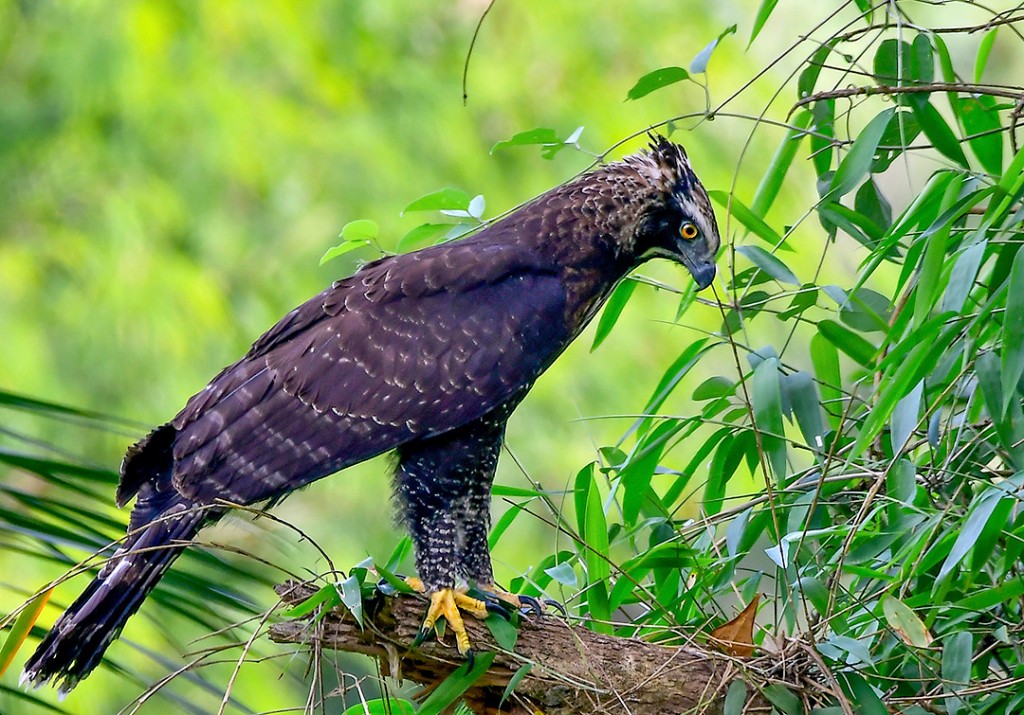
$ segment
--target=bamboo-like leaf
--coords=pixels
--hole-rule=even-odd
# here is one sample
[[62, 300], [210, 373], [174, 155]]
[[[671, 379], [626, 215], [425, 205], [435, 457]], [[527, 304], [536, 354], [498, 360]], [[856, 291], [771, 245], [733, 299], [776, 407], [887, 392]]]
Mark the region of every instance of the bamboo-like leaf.
[[17, 617], [0, 650], [0, 677], [5, 673], [49, 600], [53, 589], [50, 588], [33, 597]]
[[782, 383], [783, 393], [792, 407], [799, 427], [807, 445], [812, 451], [817, 452], [823, 449], [824, 427], [821, 416], [821, 404], [814, 381], [808, 373], [800, 371], [785, 376]]
[[513, 623], [500, 616], [495, 615], [485, 619], [484, 622], [495, 641], [501, 648], [507, 651], [513, 651], [518, 638], [518, 630]]
[[969, 164], [957, 138], [948, 124], [935, 107], [925, 99], [921, 97], [922, 101], [913, 101], [911, 105], [922, 130], [938, 151], [964, 168], [969, 169]]
[[533, 665], [532, 663], [525, 663], [524, 665], [520, 666], [510, 679], [504, 691], [498, 706], [500, 708], [508, 697], [514, 691], [516, 687], [530, 671]]
[[987, 241], [983, 240], [969, 246], [961, 252], [954, 265], [944, 293], [941, 308], [942, 312], [950, 312], [959, 313], [972, 289], [987, 248]]
[[989, 488], [975, 498], [962, 525], [957, 531], [957, 537], [937, 576], [937, 581], [941, 582], [953, 569], [959, 565], [972, 549], [995, 512], [1000, 502], [1006, 495], [1004, 491], [997, 489]]
[[777, 358], [770, 358], [760, 363], [754, 370], [752, 389], [752, 397], [754, 420], [760, 432], [760, 443], [777, 482], [784, 485], [786, 474], [786, 444], [782, 412], [779, 364]]
[[736, 252], [746, 257], [760, 269], [779, 282], [799, 286], [800, 282], [788, 267], [777, 257], [758, 246], [750, 245], [743, 245], [736, 248]]
[[626, 279], [618, 284], [607, 301], [596, 329], [594, 339], [590, 349], [592, 353], [604, 340], [610, 333], [633, 293], [638, 283], [634, 280]]
[[779, 0], [762, 0], [755, 17], [748, 44], [748, 48], [755, 40], [777, 4]]
[[995, 27], [984, 35], [978, 49], [974, 69], [974, 83], [980, 84], [999, 30], [999, 27]]
[[[787, 131], [771, 160], [761, 179], [750, 207], [754, 214], [763, 218], [767, 213], [773, 203], [792, 164], [801, 141], [807, 133], [807, 129], [813, 118], [813, 113], [805, 110], [797, 114], [793, 119], [793, 127]], [[770, 1], [773, 5], [777, 0], [764, 0], [762, 8]]]
[[919, 648], [926, 648], [930, 646], [933, 640], [931, 633], [917, 614], [902, 601], [891, 594], [887, 594], [881, 601], [886, 621], [901, 640], [908, 645]]
[[488, 671], [495, 657], [494, 653], [485, 652], [476, 654], [471, 668], [469, 662], [464, 663], [437, 686], [421, 704], [416, 715], [439, 715], [451, 706], [455, 704], [462, 695]]
[[838, 430], [842, 412], [842, 380], [837, 349], [833, 343], [820, 333], [811, 337], [811, 357], [822, 398], [822, 405], [825, 409], [828, 421], [833, 432]]
[[1024, 373], [1024, 251], [1018, 251], [1014, 259], [1009, 278], [1005, 312], [1003, 321], [1001, 370], [1002, 374], [1002, 403], [1000, 415], [1005, 414], [1011, 400], [1017, 399], [1017, 385]]
[[880, 113], [859, 133], [850, 149], [838, 166], [828, 191], [832, 199], [837, 199], [855, 188], [868, 173], [881, 138], [887, 127], [894, 110], [890, 108]]
[[985, 170], [994, 176], [1002, 175], [1003, 141], [1002, 127], [995, 101], [990, 97], [962, 97], [960, 104], [960, 112], [959, 117], [970, 148]]
[[741, 715], [747, 700], [747, 690], [744, 682], [741, 678], [737, 678], [729, 684], [723, 706], [723, 715]]
[[783, 247], [783, 250], [792, 250], [784, 246], [782, 236], [768, 225], [764, 220], [734, 196], [731, 201], [728, 192], [712, 190], [707, 192], [711, 199], [727, 210], [745, 227], [758, 237], [774, 247]]
[[818, 332], [839, 349], [864, 367], [870, 367], [876, 352], [877, 348], [860, 336], [832, 320], [823, 320], [818, 323]]
[[898, 401], [893, 411], [890, 435], [892, 449], [894, 453], [899, 453], [906, 445], [918, 423], [924, 384], [922, 380], [904, 397]]
[[[973, 636], [969, 631], [961, 630], [950, 635], [943, 640], [941, 667], [940, 671], [945, 692], [952, 694], [967, 687], [971, 682], [971, 674], [973, 663]], [[945, 710], [948, 715], [957, 715], [963, 707], [963, 701], [954, 696], [945, 698]]]

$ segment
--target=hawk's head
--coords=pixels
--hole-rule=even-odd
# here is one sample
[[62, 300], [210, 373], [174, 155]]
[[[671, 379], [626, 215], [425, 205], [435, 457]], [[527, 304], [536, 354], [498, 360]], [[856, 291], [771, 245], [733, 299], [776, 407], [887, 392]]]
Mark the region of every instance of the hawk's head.
[[700, 290], [710, 285], [716, 274], [715, 258], [720, 245], [720, 238], [715, 217], [707, 192], [693, 171], [682, 147], [662, 137], [653, 137], [649, 150], [624, 158], [622, 165], [635, 172], [648, 189], [642, 209], [642, 213], [634, 229], [631, 248], [638, 262], [655, 257], [665, 257], [682, 264], [689, 270]]

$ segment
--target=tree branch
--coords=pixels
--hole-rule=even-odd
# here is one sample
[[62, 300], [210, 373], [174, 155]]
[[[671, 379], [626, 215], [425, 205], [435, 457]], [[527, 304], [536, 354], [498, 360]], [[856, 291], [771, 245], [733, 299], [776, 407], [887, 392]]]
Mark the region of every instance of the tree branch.
[[910, 94], [940, 92], [957, 92], [993, 96], [1019, 100], [1024, 94], [1024, 87], [1000, 87], [988, 85], [959, 83], [935, 82], [931, 83], [897, 86], [882, 85], [874, 86], [859, 86], [815, 93], [801, 99], [790, 108], [789, 115], [801, 107], [822, 100], [860, 96]]
[[[729, 684], [738, 678], [746, 681], [749, 697], [743, 713], [767, 713], [771, 708], [755, 689], [772, 679], [765, 672], [778, 669], [778, 656], [745, 661], [692, 646], [662, 646], [636, 639], [605, 636], [571, 624], [557, 615], [523, 618], [514, 652], [504, 651], [496, 644], [485, 624], [469, 617], [465, 623], [472, 642], [480, 651], [497, 653], [491, 667], [464, 698], [474, 711], [484, 713], [541, 711], [548, 715], [607, 713], [720, 713]], [[423, 597], [401, 594], [396, 597], [379, 596], [364, 604], [364, 629], [360, 629], [350, 614], [337, 608], [314, 625], [303, 619], [274, 624], [269, 632], [271, 640], [369, 655], [378, 659], [384, 674], [434, 687], [464, 662], [451, 644], [431, 640], [416, 648], [411, 648], [425, 608]], [[288, 582], [276, 588], [285, 604], [298, 604], [316, 592], [316, 585]], [[523, 664], [533, 664], [500, 711], [497, 706], [510, 679]]]

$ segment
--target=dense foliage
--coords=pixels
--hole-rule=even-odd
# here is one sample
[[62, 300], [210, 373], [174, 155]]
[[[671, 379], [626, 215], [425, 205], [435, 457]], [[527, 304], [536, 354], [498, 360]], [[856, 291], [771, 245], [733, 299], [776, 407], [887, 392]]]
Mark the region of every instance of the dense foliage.
[[[610, 363], [633, 343], [615, 341], [653, 296], [672, 296], [676, 323], [656, 376], [614, 376], [632, 394], [618, 405], [637, 414], [593, 423], [599, 449], [565, 486], [528, 470], [528, 483], [503, 479], [495, 491], [504, 503], [490, 538], [498, 554], [517, 560], [510, 590], [555, 596], [594, 629], [673, 642], [708, 633], [762, 593], [755, 641], [761, 650], [807, 665], [801, 680], [782, 670], [764, 692], [781, 712], [1016, 713], [1024, 704], [1021, 549], [1024, 544], [1024, 262], [1019, 238], [1024, 215], [1024, 156], [1017, 130], [1024, 94], [1011, 69], [1020, 66], [1024, 9], [995, 12], [975, 3], [849, 2], [812, 11], [765, 0], [756, 7], [731, 8], [737, 28], [710, 30], [684, 56], [662, 55], [621, 86], [630, 106], [654, 103], [653, 126], [687, 145], [717, 204], [726, 242], [714, 295], [696, 295], [680, 274], [645, 271], [620, 285], [589, 338], [593, 362]], [[113, 474], [80, 466], [73, 459], [3, 450], [4, 465], [37, 478], [0, 484], [0, 544], [69, 567], [119, 531], [101, 505]], [[262, 610], [218, 589], [210, 571], [225, 566], [199, 553], [159, 598], [206, 629]], [[406, 209], [445, 210], [384, 249], [401, 251], [458, 233], [488, 216], [476, 191], [440, 191]], [[587, 131], [529, 129], [536, 121], [508, 128], [494, 154], [517, 167], [573, 155], [590, 159]], [[136, 428], [4, 393], [5, 407], [44, 418], [48, 438], [63, 421]], [[771, 47], [729, 95], [716, 84], [727, 48], [749, 43], [748, 54]], [[540, 558], [514, 547], [518, 528], [530, 521], [557, 527]], [[370, 250], [382, 232], [374, 222], [348, 223], [338, 252]], [[327, 695], [337, 664], [317, 662], [310, 704]], [[233, 586], [257, 602], [270, 576], [238, 573]], [[340, 578], [339, 599], [357, 608], [358, 569]], [[716, 164], [698, 139], [718, 134], [728, 159]], [[205, 685], [220, 700], [239, 654], [233, 650], [225, 676]], [[404, 541], [385, 562], [398, 568], [408, 556]], [[11, 585], [19, 599], [33, 593], [36, 583]], [[260, 618], [239, 637], [244, 646], [263, 623]], [[669, 115], [681, 96], [692, 111]], [[231, 610], [211, 618], [221, 601]], [[241, 675], [267, 665], [244, 664]], [[324, 710], [343, 707], [328, 697]], [[469, 70], [488, 63], [477, 55]]]

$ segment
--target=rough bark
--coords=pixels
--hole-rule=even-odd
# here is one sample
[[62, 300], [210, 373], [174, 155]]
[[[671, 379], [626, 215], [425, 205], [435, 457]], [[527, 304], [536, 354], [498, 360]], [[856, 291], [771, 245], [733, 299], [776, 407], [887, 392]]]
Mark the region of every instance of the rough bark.
[[[556, 715], [603, 713], [641, 713], [645, 715], [692, 713], [720, 713], [729, 684], [737, 678], [756, 681], [756, 669], [725, 655], [690, 646], [661, 646], [637, 639], [606, 636], [572, 624], [557, 614], [523, 618], [513, 653], [499, 649], [485, 624], [467, 617], [467, 630], [474, 646], [479, 652], [491, 651], [497, 654], [490, 668], [466, 696], [466, 702], [478, 713], [514, 712]], [[417, 633], [426, 603], [418, 596], [377, 597], [365, 605], [364, 626], [361, 630], [349, 613], [337, 608], [314, 625], [306, 619], [281, 622], [270, 627], [270, 638], [275, 641], [365, 654], [379, 658], [382, 673], [432, 687], [441, 681], [463, 662], [452, 644], [430, 640], [415, 648], [409, 647]], [[290, 582], [276, 588], [286, 605], [301, 602], [317, 591], [313, 585]], [[534, 664], [499, 711], [498, 704], [510, 679], [525, 662]], [[770, 708], [759, 697], [749, 699], [743, 713], [769, 712]]]

